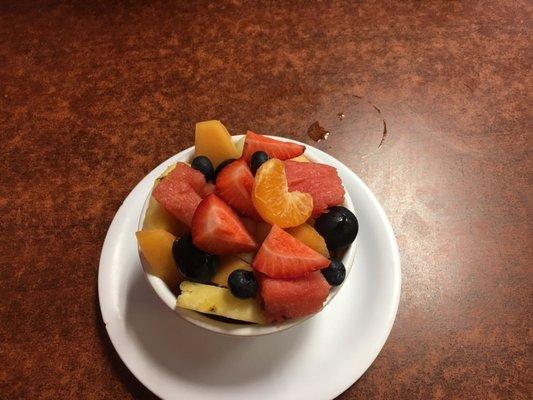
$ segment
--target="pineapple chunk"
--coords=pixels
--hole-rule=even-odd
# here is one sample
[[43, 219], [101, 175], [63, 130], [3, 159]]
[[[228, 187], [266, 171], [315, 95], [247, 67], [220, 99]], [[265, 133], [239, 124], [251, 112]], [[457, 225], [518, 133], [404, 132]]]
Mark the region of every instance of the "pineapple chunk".
[[261, 310], [257, 299], [240, 299], [232, 295], [229, 289], [187, 281], [183, 281], [180, 286], [181, 292], [176, 301], [176, 306], [196, 311], [220, 316], [237, 320], [261, 324], [265, 324], [265, 319]]
[[186, 230], [186, 226], [170, 214], [162, 205], [157, 202], [153, 196], [151, 196], [149, 202], [143, 223], [142, 231], [158, 229], [166, 231], [178, 237], [182, 235]]
[[299, 155], [301, 156], [295, 157], [290, 159], [291, 161], [304, 162], [310, 162], [310, 160], [306, 157], [303, 155]]
[[220, 286], [228, 287], [228, 277], [234, 270], [241, 269], [252, 271], [252, 269], [250, 265], [244, 261], [235, 256], [221, 256], [220, 259], [220, 263], [217, 272], [211, 280], [214, 283]]
[[174, 260], [172, 253], [172, 246], [176, 237], [169, 232], [159, 229], [152, 230], [143, 230], [136, 233], [138, 243], [142, 253], [149, 265], [148, 272], [153, 275], [160, 277], [169, 287], [174, 287], [184, 279], [179, 272]]
[[236, 148], [229, 133], [223, 124], [217, 120], [197, 122], [195, 133], [195, 156], [203, 155], [209, 158], [215, 168], [222, 162], [228, 159], [235, 159], [239, 158], [239, 153]]
[[252, 253], [239, 253], [235, 255], [236, 257], [249, 264], [251, 264], [254, 258], [256, 253], [250, 252]]
[[245, 136], [243, 136], [243, 137], [236, 142], [235, 141], [235, 146], [237, 150], [238, 154], [238, 157], [241, 157], [242, 155], [245, 140]]
[[175, 169], [176, 165], [177, 164], [173, 164], [173, 165], [168, 166], [165, 170], [159, 177], [158, 179], [162, 179], [166, 177], [168, 175]]
[[310, 225], [305, 223], [293, 228], [286, 229], [287, 232], [300, 241], [317, 252], [323, 255], [324, 257], [329, 258], [330, 256], [327, 246], [323, 237]]

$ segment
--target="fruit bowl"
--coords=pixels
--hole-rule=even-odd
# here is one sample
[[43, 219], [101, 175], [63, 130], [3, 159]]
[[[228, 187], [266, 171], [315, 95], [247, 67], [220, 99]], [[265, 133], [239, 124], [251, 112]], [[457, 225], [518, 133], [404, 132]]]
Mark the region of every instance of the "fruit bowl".
[[[177, 297], [162, 279], [148, 272], [149, 268], [146, 260], [139, 250], [141, 262], [147, 278], [154, 290], [164, 303], [186, 321], [209, 331], [232, 336], [257, 336], [270, 334], [283, 331], [300, 324], [316, 314], [291, 319], [284, 322], [265, 325], [222, 321], [197, 312], [176, 306]], [[171, 158], [160, 166], [162, 170], [177, 162], [183, 162], [190, 163], [194, 156], [195, 147], [190, 147]], [[344, 282], [348, 279], [354, 260], [357, 239], [345, 250], [341, 260], [346, 268], [346, 278]], [[314, 162], [324, 162], [320, 157], [320, 151], [306, 144], [305, 157]], [[138, 229], [141, 231], [150, 200], [151, 191], [146, 199], [139, 218]], [[325, 302], [324, 307], [335, 297], [343, 285], [332, 287]], [[345, 191], [343, 206], [354, 213], [354, 208], [347, 191]], [[300, 142], [280, 137], [271, 137], [276, 139], [301, 144]], [[244, 135], [236, 135], [231, 138], [236, 143], [242, 139]]]

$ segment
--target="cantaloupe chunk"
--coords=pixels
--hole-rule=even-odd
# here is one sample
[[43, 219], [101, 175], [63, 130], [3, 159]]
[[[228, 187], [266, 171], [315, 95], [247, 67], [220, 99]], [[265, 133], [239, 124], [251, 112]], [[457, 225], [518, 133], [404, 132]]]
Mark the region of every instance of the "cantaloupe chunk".
[[177, 297], [176, 306], [196, 311], [220, 316], [237, 320], [261, 324], [265, 324], [265, 319], [261, 310], [259, 300], [255, 298], [247, 299], [240, 299], [232, 295], [230, 289], [203, 284], [185, 281], [180, 284], [181, 294]]
[[170, 287], [174, 287], [184, 279], [179, 272], [174, 260], [172, 253], [172, 246], [176, 237], [167, 231], [160, 229], [155, 229], [151, 230], [143, 230], [136, 233], [138, 244], [144, 257], [148, 263], [148, 273], [159, 277]]
[[324, 239], [312, 226], [305, 223], [299, 226], [291, 228], [285, 229], [288, 233], [306, 245], [322, 255], [328, 259], [330, 255], [327, 246]]
[[240, 157], [239, 153], [236, 148], [229, 133], [223, 124], [217, 120], [210, 120], [197, 123], [195, 133], [195, 156], [203, 155], [209, 158], [215, 168], [222, 162], [228, 159], [236, 159]]
[[247, 263], [239, 258], [235, 256], [221, 256], [219, 262], [219, 266], [217, 272], [210, 281], [220, 286], [228, 287], [228, 277], [234, 270], [241, 269], [252, 271], [251, 265]]

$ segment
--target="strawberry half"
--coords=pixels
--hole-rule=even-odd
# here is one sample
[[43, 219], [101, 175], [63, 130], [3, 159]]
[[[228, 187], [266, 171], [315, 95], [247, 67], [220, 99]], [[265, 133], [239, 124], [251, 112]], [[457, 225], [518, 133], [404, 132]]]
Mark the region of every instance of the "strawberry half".
[[254, 206], [251, 197], [251, 193], [254, 182], [254, 178], [248, 165], [244, 159], [239, 159], [226, 166], [218, 175], [216, 181], [216, 194], [237, 211], [241, 214], [257, 220], [261, 219]]
[[234, 254], [253, 251], [257, 249], [257, 244], [251, 236], [235, 212], [215, 194], [211, 194], [201, 201], [194, 214], [192, 221], [192, 227], [191, 231], [194, 245], [203, 250], [211, 254], [222, 255]]
[[291, 278], [300, 277], [309, 273], [326, 267], [330, 264], [330, 260], [304, 244], [276, 225], [273, 225], [268, 235], [259, 250], [253, 261], [252, 265], [254, 269], [272, 278]]
[[263, 151], [268, 154], [269, 157], [284, 160], [300, 156], [305, 150], [305, 146], [290, 142], [288, 142], [272, 139], [262, 135], [255, 133], [251, 131], [247, 131], [244, 144], [243, 153], [243, 158], [248, 161], [249, 161], [252, 155], [257, 151]]

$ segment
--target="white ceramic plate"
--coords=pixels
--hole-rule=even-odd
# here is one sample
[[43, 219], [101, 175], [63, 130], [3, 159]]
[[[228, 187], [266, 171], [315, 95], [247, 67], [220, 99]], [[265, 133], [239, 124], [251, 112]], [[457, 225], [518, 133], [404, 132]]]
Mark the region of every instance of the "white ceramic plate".
[[357, 254], [351, 273], [339, 293], [325, 309], [314, 317], [291, 329], [271, 335], [256, 337], [229, 337], [206, 331], [181, 319], [163, 303], [149, 285], [141, 268], [134, 234], [144, 202], [154, 180], [170, 164], [177, 161], [175, 156], [167, 160], [145, 177], [132, 191], [119, 209], [108, 231], [101, 254], [98, 283], [100, 305], [104, 322], [113, 345], [128, 368], [146, 387], [163, 399], [237, 400], [242, 399], [331, 399], [343, 392], [361, 376], [371, 364], [383, 346], [393, 325], [399, 301], [401, 281], [399, 252], [392, 228], [382, 208], [372, 193], [356, 175], [340, 162], [320, 150], [307, 146], [308, 153], [337, 168], [353, 202], [360, 229], [357, 239]]

